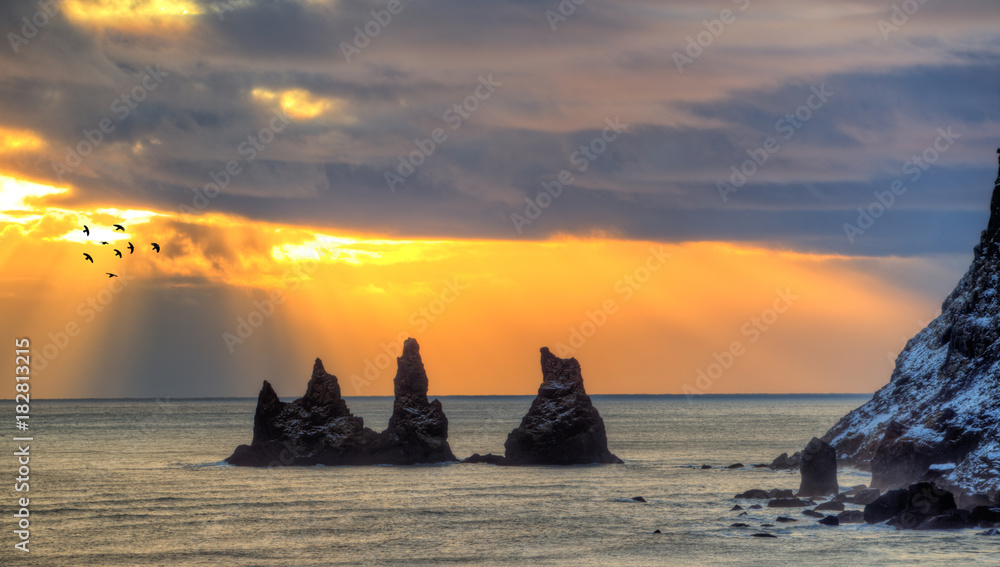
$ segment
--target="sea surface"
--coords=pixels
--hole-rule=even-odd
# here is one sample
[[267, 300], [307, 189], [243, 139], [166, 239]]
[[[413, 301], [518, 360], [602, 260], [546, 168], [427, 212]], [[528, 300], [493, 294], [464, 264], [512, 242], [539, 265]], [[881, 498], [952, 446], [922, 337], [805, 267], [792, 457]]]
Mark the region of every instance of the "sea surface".
[[[611, 450], [626, 464], [564, 467], [499, 467], [483, 464], [252, 469], [221, 464], [238, 444], [250, 442], [255, 400], [112, 400], [36, 401], [31, 407], [30, 554], [14, 550], [15, 469], [10, 450], [0, 462], [4, 496], [0, 561], [3, 565], [112, 566], [539, 565], [975, 565], [1000, 564], [1000, 538], [977, 536], [975, 529], [956, 532], [899, 532], [887, 527], [860, 525], [824, 527], [794, 509], [752, 511], [741, 519], [731, 510], [734, 494], [750, 488], [798, 488], [798, 474], [751, 468], [753, 463], [769, 463], [777, 454], [798, 450], [869, 396], [844, 395], [720, 396], [593, 396], [605, 421]], [[440, 397], [450, 422], [450, 443], [457, 456], [502, 451], [505, 438], [531, 404], [532, 397]], [[350, 409], [376, 431], [386, 427], [392, 398], [347, 398]], [[868, 475], [848, 468], [840, 472], [841, 486], [869, 483]], [[783, 513], [800, 521], [762, 528]], [[776, 539], [750, 537], [755, 531], [776, 534]], [[730, 528], [735, 521], [750, 524], [750, 529]], [[747, 465], [735, 470], [720, 468], [734, 463]], [[629, 500], [642, 495], [646, 504]]]

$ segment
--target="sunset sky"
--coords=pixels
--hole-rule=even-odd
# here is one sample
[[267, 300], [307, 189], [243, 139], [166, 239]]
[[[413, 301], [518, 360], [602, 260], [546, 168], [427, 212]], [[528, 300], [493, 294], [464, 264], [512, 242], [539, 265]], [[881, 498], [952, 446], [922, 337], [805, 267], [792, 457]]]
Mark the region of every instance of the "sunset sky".
[[531, 394], [538, 388], [540, 346], [580, 360], [589, 393], [872, 392], [889, 380], [893, 359], [908, 339], [939, 313], [941, 302], [966, 269], [986, 221], [1000, 138], [1000, 4], [992, 2], [688, 0], [482, 1], [19, 0], [0, 3], [5, 44], [0, 50], [0, 310], [3, 335], [33, 340], [33, 394], [43, 398], [255, 396], [265, 378], [284, 396], [301, 396], [317, 355], [349, 395], [390, 395], [400, 338], [418, 338], [433, 394]]

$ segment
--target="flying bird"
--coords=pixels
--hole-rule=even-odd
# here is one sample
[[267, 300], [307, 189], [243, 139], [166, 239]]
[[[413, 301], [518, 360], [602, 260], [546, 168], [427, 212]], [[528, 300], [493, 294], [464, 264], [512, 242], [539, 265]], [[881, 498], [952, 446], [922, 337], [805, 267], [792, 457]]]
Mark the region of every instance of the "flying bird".
[[100, 242], [101, 245], [105, 245], [109, 244], [109, 242], [103, 241]]
[[131, 242], [128, 242], [128, 248], [131, 255], [134, 251], [134, 247]]
[[87, 253], [83, 253], [85, 260], [87, 260], [93, 263], [93, 260], [91, 256]]
[[83, 231], [87, 237], [88, 236], [90, 235], [90, 231], [88, 226], [86, 225], [82, 225], [84, 226]]
[[125, 230], [123, 225], [118, 224], [114, 224], [114, 230], [116, 231], [120, 231], [124, 232]]
[[152, 246], [155, 252], [159, 253], [160, 251], [160, 246], [158, 245], [159, 244], [154, 242], [153, 244], [152, 242]]
[[110, 273], [105, 273], [107, 274], [109, 278], [118, 277], [116, 274]]
[[118, 249], [114, 249], [115, 254], [120, 258], [122, 258], [122, 254]]

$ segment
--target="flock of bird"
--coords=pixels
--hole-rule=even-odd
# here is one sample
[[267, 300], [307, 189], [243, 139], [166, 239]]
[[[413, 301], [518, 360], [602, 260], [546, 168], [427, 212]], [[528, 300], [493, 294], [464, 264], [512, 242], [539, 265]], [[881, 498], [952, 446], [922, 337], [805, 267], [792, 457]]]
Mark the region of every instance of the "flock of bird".
[[[118, 231], [125, 232], [125, 227], [120, 224], [114, 224], [113, 227], [114, 231]], [[84, 259], [91, 262], [93, 264], [94, 260], [90, 253], [83, 253]], [[160, 247], [158, 243], [151, 243], [152, 248], [156, 253], [160, 253]], [[134, 253], [135, 248], [131, 242], [129, 242], [127, 247], [130, 255]], [[90, 237], [90, 230], [87, 225], [83, 225], [83, 231], [86, 236]], [[121, 259], [123, 255], [121, 251], [117, 249], [113, 249], [116, 256]], [[107, 271], [108, 278], [118, 277], [118, 275]], [[100, 241], [100, 245], [107, 245], [110, 243], [105, 241]]]

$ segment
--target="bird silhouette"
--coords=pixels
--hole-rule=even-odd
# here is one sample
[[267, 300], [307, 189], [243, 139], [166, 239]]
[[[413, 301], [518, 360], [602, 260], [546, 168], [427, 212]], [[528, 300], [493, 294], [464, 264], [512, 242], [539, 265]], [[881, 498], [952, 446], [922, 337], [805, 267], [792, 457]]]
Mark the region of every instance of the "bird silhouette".
[[109, 278], [118, 277], [116, 274], [110, 273], [105, 273], [107, 274]]
[[128, 242], [128, 248], [131, 255], [134, 251], [134, 247], [131, 242]]
[[89, 227], [86, 225], [82, 225], [84, 226], [83, 231], [85, 234], [85, 235], [89, 237], [90, 233]]
[[114, 251], [117, 257], [122, 258], [122, 254], [118, 249], [114, 249]]
[[152, 246], [155, 252], [159, 253], [160, 251], [160, 246], [158, 245], [159, 244], [154, 242], [153, 244], [152, 242]]
[[102, 245], [108, 245], [109, 243], [110, 242], [102, 241], [99, 243]]
[[83, 253], [85, 260], [87, 260], [94, 264], [93, 259], [88, 253]]
[[119, 224], [114, 224], [113, 226], [115, 231], [120, 231], [124, 232], [125, 230], [124, 226]]

